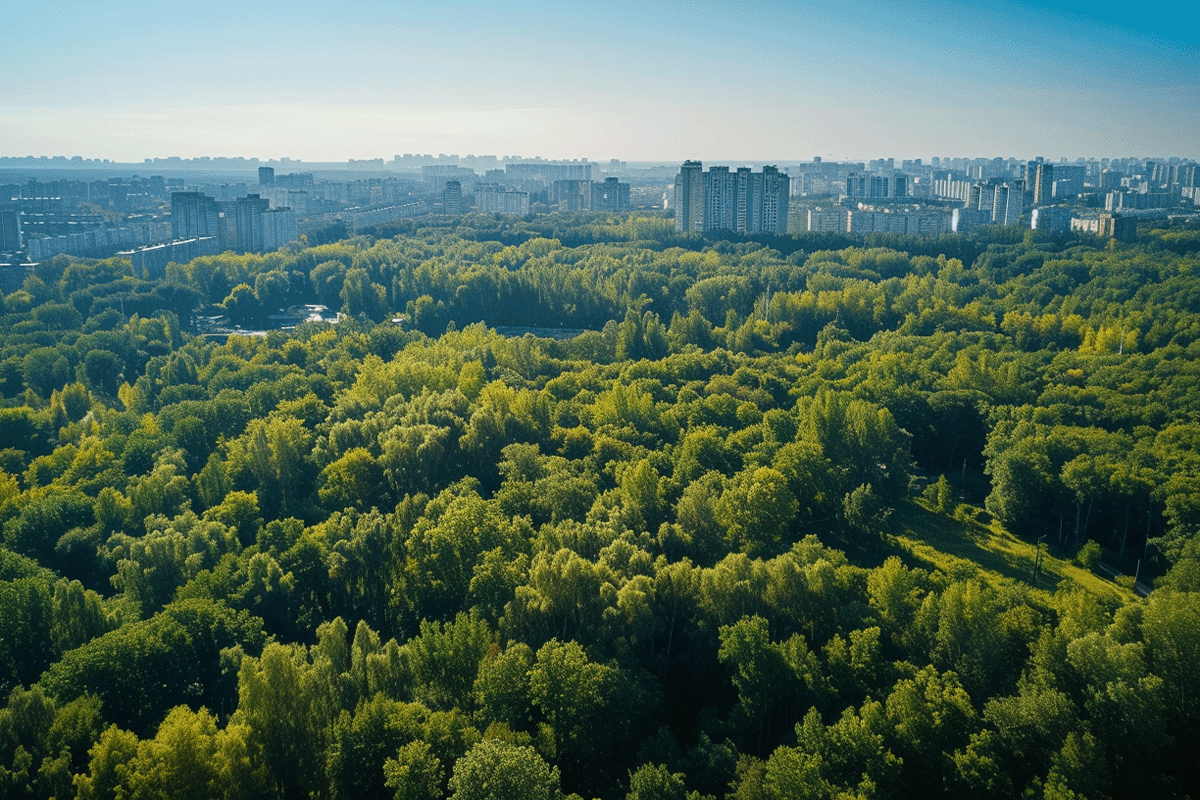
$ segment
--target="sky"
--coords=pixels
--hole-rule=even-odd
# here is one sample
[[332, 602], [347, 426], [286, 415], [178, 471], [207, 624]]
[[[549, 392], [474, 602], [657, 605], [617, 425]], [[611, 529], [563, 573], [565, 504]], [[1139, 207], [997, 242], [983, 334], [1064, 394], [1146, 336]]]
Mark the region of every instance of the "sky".
[[400, 0], [182, 2], [38, 0], [7, 9], [0, 58], [0, 156], [57, 155], [139, 162], [146, 158], [211, 156], [338, 161], [412, 153], [481, 154], [638, 161], [774, 161], [954, 157], [1200, 157], [1200, 34], [1176, 3], [911, 2], [782, 2], [462, 0], [417, 3]]

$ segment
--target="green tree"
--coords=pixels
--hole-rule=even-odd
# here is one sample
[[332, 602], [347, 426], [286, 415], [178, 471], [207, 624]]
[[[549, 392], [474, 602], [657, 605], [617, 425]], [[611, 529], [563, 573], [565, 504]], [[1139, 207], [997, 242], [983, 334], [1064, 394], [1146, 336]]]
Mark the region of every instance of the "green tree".
[[219, 523], [236, 533], [239, 541], [242, 545], [247, 546], [254, 542], [263, 524], [257, 494], [253, 492], [232, 491], [225, 495], [219, 504], [211, 507], [204, 513], [204, 519]]
[[662, 503], [663, 499], [659, 473], [645, 458], [630, 466], [620, 473], [619, 484], [625, 505], [629, 514], [631, 526], [638, 530], [656, 530], [661, 520]]
[[240, 453], [237, 459], [249, 470], [257, 483], [259, 500], [266, 514], [289, 513], [303, 509], [308, 495], [307, 489], [311, 476], [311, 463], [309, 458], [312, 448], [312, 434], [301, 421], [293, 418], [274, 417], [266, 420], [253, 420], [240, 442]]
[[275, 794], [283, 799], [303, 798], [320, 791], [324, 776], [321, 767], [333, 709], [301, 647], [291, 645], [271, 644], [264, 649], [260, 658], [243, 658], [238, 678], [238, 720], [249, 726], [249, 740], [253, 746], [260, 749], [271, 772], [270, 781]]
[[874, 537], [880, 537], [886, 534], [888, 530], [891, 509], [887, 508], [882, 498], [877, 495], [869, 484], [862, 484], [846, 495], [843, 502], [843, 514], [848, 525], [858, 532]]
[[88, 751], [89, 758], [88, 771], [75, 775], [74, 782], [79, 800], [117, 800], [117, 795], [127, 763], [134, 759], [138, 752], [138, 738], [132, 733], [123, 730], [111, 724]]
[[264, 639], [259, 620], [210, 600], [191, 599], [173, 603], [150, 619], [128, 622], [64, 654], [40, 679], [39, 684], [54, 696], [64, 700], [92, 693], [102, 701], [106, 720], [145, 737], [151, 734], [170, 708], [185, 700], [206, 707], [232, 709], [236, 690], [226, 671], [222, 651], [240, 646], [257, 651]]
[[[55, 727], [62, 715], [54, 700], [36, 686], [29, 691], [18, 686], [8, 697], [7, 707], [0, 709], [0, 787], [5, 797], [30, 798], [50, 796], [69, 791], [71, 760], [70, 745], [76, 745], [80, 763], [88, 742], [53, 742]], [[91, 699], [92, 717], [98, 716], [97, 704]], [[84, 732], [87, 739], [95, 736], [96, 730]], [[66, 745], [65, 752], [59, 752], [57, 745]]]
[[934, 487], [935, 491], [933, 496], [936, 509], [943, 514], [951, 514], [955, 507], [953, 490], [946, 476], [942, 473]]
[[865, 703], [859, 714], [848, 708], [834, 724], [827, 726], [823, 724], [817, 711], [812, 708], [796, 728], [798, 746], [777, 748], [766, 763], [765, 788], [771, 798], [822, 798], [845, 797], [863, 798], [890, 793], [900, 765], [898, 760], [885, 745], [886, 722], [878, 703]]
[[105, 350], [90, 350], [84, 358], [84, 372], [89, 385], [94, 391], [111, 398], [115, 398], [123, 376], [124, 362], [119, 356], [112, 352]]
[[1200, 594], [1174, 592], [1160, 594], [1156, 592], [1152, 596], [1145, 612], [1142, 627], [1148, 658], [1153, 672], [1163, 679], [1168, 713], [1176, 720], [1195, 720], [1200, 706], [1200, 676], [1194, 666], [1200, 662], [1200, 638], [1194, 634], [1200, 627]]
[[[401, 703], [378, 694], [360, 704], [353, 714], [343, 712], [334, 726], [328, 750], [327, 770], [331, 797], [335, 800], [346, 800], [350, 798], [385, 798], [391, 795], [387, 790], [387, 763], [393, 763], [388, 756], [405, 750], [422, 732], [422, 719], [426, 712], [421, 706]], [[409, 748], [407, 753], [418, 757], [416, 777], [427, 777], [429, 764], [420, 755], [432, 756], [426, 745], [425, 753]]]
[[783, 542], [790, 540], [791, 528], [799, 509], [798, 503], [782, 473], [769, 467], [760, 467], [750, 471], [744, 471], [737, 476], [721, 496], [716, 509], [719, 520], [725, 525], [733, 545], [750, 555], [768, 555], [776, 551]]
[[339, 296], [342, 302], [342, 312], [352, 317], [365, 317], [379, 322], [387, 312], [386, 293], [383, 287], [372, 282], [366, 270], [359, 268], [352, 268], [346, 272]]
[[487, 657], [480, 665], [474, 688], [479, 718], [483, 724], [499, 723], [508, 725], [514, 731], [528, 731], [531, 725], [530, 670], [534, 662], [534, 654], [528, 646], [521, 642], [511, 642], [504, 651]]
[[692, 482], [708, 472], [715, 471], [730, 477], [740, 464], [737, 456], [714, 428], [698, 428], [688, 432], [680, 443], [675, 460], [673, 476], [676, 482], [683, 486]]
[[57, 348], [44, 347], [31, 350], [24, 356], [24, 367], [25, 384], [42, 398], [49, 399], [51, 392], [66, 385], [71, 377], [70, 365], [64, 354]]
[[173, 708], [160, 725], [155, 738], [139, 743], [137, 755], [125, 765], [124, 788], [129, 797], [138, 799], [164, 797], [201, 800], [217, 795], [215, 767], [217, 752], [216, 740], [217, 730], [214, 718], [203, 709], [197, 714], [184, 706]]
[[686, 800], [687, 792], [683, 774], [670, 772], [664, 764], [644, 764], [630, 775], [628, 792], [625, 800]]
[[234, 287], [221, 304], [231, 322], [238, 326], [245, 327], [252, 327], [260, 323], [264, 316], [265, 312], [259, 299], [255, 294], [253, 288], [247, 284], [241, 283]]
[[0, 617], [0, 684], [6, 691], [20, 685], [32, 683], [52, 662], [57, 656], [51, 636], [53, 621], [52, 601], [48, 581], [38, 578], [21, 578], [16, 580], [0, 582], [0, 607], [5, 611]]
[[439, 759], [434, 755], [428, 743], [418, 740], [407, 743], [400, 747], [395, 758], [390, 758], [385, 761], [384, 767], [385, 787], [394, 790], [395, 800], [438, 800], [443, 797], [442, 787], [445, 780], [444, 769]]
[[325, 467], [321, 474], [318, 495], [323, 505], [332, 510], [347, 508], [369, 509], [379, 496], [382, 477], [382, 471], [379, 464], [365, 448], [352, 448], [336, 461]]
[[414, 682], [414, 697], [432, 708], [446, 710], [457, 706], [462, 707], [468, 702], [479, 672], [480, 663], [486, 653], [491, 636], [486, 623], [461, 611], [452, 623], [421, 622], [420, 635], [410, 640], [406, 646]]
[[452, 800], [555, 800], [560, 796], [558, 769], [550, 766], [532, 747], [515, 745], [496, 739], [485, 739], [474, 746], [455, 765], [449, 783]]
[[720, 643], [717, 659], [733, 673], [731, 677], [739, 697], [735, 721], [743, 729], [742, 741], [759, 752], [769, 750], [769, 745], [781, 731], [781, 723], [787, 725], [798, 709], [823, 702], [827, 690], [818, 659], [808, 648], [806, 640], [799, 633], [782, 642], [771, 642], [767, 619], [756, 615], [745, 617], [733, 625], [723, 626], [719, 629]]
[[530, 672], [530, 694], [534, 705], [551, 727], [559, 763], [570, 783], [591, 790], [604, 784], [607, 777], [603, 772], [615, 765], [618, 754], [627, 746], [643, 715], [651, 711], [639, 685], [616, 667], [592, 662], [579, 644], [574, 641], [563, 643], [553, 639], [537, 651], [535, 663]]
[[341, 291], [346, 275], [346, 267], [339, 261], [325, 261], [315, 266], [310, 273], [310, 281], [320, 302], [331, 308], [335, 308], [339, 306]]
[[896, 753], [903, 759], [905, 782], [912, 792], [933, 791], [931, 777], [942, 774], [947, 755], [963, 748], [978, 726], [975, 708], [953, 672], [940, 673], [932, 666], [926, 666], [913, 677], [898, 681], [886, 699], [886, 715], [892, 730], [891, 738]]

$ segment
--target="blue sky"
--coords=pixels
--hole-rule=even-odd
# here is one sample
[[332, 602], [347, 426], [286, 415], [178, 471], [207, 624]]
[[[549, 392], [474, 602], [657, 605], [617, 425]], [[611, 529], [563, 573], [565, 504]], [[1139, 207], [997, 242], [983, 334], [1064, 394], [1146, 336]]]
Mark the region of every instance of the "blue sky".
[[1200, 156], [1200, 47], [1193, 23], [1180, 17], [1181, 4], [1037, 4], [1025, 2], [541, 2], [308, 2], [67, 2], [46, 0], [6, 11], [7, 43], [0, 51], [0, 155], [64, 155], [137, 162], [146, 157], [214, 155], [337, 161], [418, 152], [641, 160], [775, 160], [955, 156]]

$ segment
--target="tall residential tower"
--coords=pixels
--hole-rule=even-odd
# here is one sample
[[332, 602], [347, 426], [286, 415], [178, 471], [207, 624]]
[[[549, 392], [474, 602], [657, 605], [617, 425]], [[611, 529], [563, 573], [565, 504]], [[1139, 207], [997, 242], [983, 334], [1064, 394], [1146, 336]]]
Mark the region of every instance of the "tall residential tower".
[[699, 232], [704, 230], [705, 210], [705, 179], [701, 161], [685, 161], [675, 181], [674, 200], [676, 230], [682, 232]]
[[675, 181], [675, 228], [681, 232], [724, 230], [740, 233], [786, 234], [790, 188], [789, 176], [780, 172], [773, 166], [764, 166], [762, 172], [756, 173], [745, 167], [731, 171], [726, 166], [715, 166], [704, 172], [700, 161], [685, 161]]

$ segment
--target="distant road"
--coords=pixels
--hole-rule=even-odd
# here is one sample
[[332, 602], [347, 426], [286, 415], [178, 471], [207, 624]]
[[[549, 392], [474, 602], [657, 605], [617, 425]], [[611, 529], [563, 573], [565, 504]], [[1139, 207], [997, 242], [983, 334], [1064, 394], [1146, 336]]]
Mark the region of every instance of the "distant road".
[[588, 329], [577, 329], [523, 326], [495, 326], [494, 329], [497, 334], [508, 337], [520, 337], [527, 333], [542, 338], [550, 338], [562, 340], [573, 338], [586, 332]]
[[[1100, 561], [1098, 568], [1105, 574], [1111, 578], [1115, 578], [1124, 575], [1120, 571]], [[1152, 589], [1152, 587], [1141, 581], [1137, 581], [1135, 585], [1135, 593], [1143, 597], [1147, 597]]]

